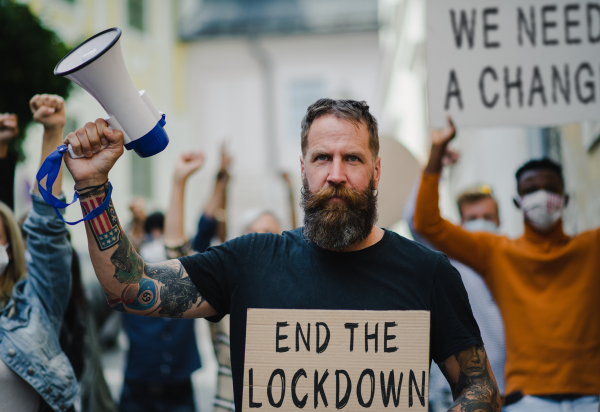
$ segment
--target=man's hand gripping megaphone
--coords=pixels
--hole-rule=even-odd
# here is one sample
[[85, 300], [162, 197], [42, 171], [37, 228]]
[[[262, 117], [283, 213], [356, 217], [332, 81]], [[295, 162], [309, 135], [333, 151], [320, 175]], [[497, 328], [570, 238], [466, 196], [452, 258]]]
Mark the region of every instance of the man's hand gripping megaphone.
[[104, 119], [99, 118], [94, 122], [89, 122], [75, 131], [68, 134], [63, 143], [72, 150], [78, 158], [64, 156], [65, 165], [72, 175], [75, 182], [75, 189], [80, 190], [86, 187], [99, 185], [105, 183], [108, 179], [108, 174], [118, 159], [124, 153], [123, 140], [123, 133], [119, 130], [112, 129]]

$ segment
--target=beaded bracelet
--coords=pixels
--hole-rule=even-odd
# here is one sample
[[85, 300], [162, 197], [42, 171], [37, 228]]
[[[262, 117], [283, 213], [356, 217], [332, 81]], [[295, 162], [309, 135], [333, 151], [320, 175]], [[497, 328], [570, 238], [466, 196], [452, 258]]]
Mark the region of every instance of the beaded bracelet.
[[102, 184], [99, 185], [91, 186], [79, 189], [76, 189], [76, 184], [74, 187], [74, 191], [78, 193], [88, 190], [93, 190], [98, 189], [104, 186], [108, 183], [108, 180]]

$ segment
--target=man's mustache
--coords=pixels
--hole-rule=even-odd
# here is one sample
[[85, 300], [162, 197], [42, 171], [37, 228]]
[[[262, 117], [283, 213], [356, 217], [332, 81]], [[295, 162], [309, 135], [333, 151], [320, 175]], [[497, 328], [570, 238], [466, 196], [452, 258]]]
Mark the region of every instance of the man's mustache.
[[309, 195], [305, 207], [307, 210], [311, 210], [329, 208], [337, 208], [336, 204], [331, 205], [326, 203], [333, 198], [338, 198], [344, 201], [345, 205], [342, 207], [347, 207], [362, 211], [368, 207], [368, 196], [367, 191], [360, 192], [354, 189], [348, 188], [340, 184], [331, 184], [314, 193], [309, 193]]

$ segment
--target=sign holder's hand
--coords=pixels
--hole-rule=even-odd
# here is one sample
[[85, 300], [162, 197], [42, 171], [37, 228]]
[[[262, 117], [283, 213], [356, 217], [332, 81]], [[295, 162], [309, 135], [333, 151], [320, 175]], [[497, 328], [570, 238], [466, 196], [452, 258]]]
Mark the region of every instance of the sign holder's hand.
[[456, 131], [452, 119], [448, 115], [448, 127], [442, 130], [436, 129], [431, 131], [431, 140], [432, 144], [430, 154], [429, 161], [425, 169], [425, 173], [435, 174], [441, 172], [444, 158], [449, 143], [456, 136]]

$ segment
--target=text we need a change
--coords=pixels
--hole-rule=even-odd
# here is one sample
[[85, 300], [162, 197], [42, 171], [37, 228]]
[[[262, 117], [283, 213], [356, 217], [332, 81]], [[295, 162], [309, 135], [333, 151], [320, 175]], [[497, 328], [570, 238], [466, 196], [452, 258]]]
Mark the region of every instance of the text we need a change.
[[243, 409], [277, 410], [320, 409], [334, 408], [352, 411], [387, 408], [397, 410], [427, 410], [429, 358], [429, 311], [349, 311], [250, 309], [248, 313], [244, 375]]
[[446, 112], [461, 126], [531, 125], [536, 126], [563, 124], [600, 118], [600, 0], [577, 1], [517, 0], [490, 1], [486, 0], [428, 0], [428, 66], [430, 119], [433, 127], [444, 126]]

